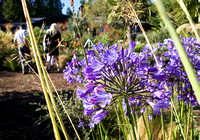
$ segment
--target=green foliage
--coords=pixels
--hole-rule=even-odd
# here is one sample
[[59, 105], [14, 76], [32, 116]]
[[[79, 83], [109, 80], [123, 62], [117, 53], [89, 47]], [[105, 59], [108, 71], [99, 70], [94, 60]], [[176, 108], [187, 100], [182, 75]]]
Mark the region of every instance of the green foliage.
[[98, 43], [101, 42], [101, 43], [106, 45], [109, 44], [110, 44], [110, 39], [109, 41], [110, 37], [108, 32], [104, 32], [102, 33], [98, 36], [96, 38], [98, 39]]
[[[80, 100], [77, 99], [73, 97], [74, 95], [73, 91], [64, 91], [59, 93], [61, 99], [68, 113], [71, 118], [73, 123], [77, 130], [79, 135], [80, 135], [81, 139], [86, 140], [88, 137], [90, 133], [90, 132], [89, 128], [82, 127], [78, 128], [79, 122], [78, 122], [81, 118], [82, 120], [83, 112], [83, 105]], [[76, 136], [75, 132], [68, 118], [63, 109], [59, 100], [57, 96], [54, 97], [54, 98], [58, 104], [58, 108], [64, 123], [67, 131], [70, 137], [74, 140], [78, 139]], [[53, 138], [53, 131], [51, 125], [50, 117], [49, 114], [45, 114], [41, 116], [39, 120], [36, 121], [36, 125], [45, 125], [43, 133], [47, 133], [47, 135], [52, 135]], [[44, 104], [39, 104], [39, 106], [36, 110], [36, 111], [41, 112], [45, 111], [48, 112], [47, 106]], [[36, 104], [38, 104], [37, 102]]]
[[[46, 31], [42, 28], [36, 26], [35, 28], [34, 26], [34, 32], [37, 42], [37, 43], [39, 47], [39, 48], [43, 49], [43, 38], [46, 33]], [[31, 44], [28, 45], [31, 46]], [[30, 41], [29, 40], [29, 42], [30, 42]]]
[[137, 53], [142, 52], [143, 48], [145, 45], [144, 43], [140, 44], [142, 43], [136, 43], [136, 45], [133, 51], [135, 52], [139, 52]]
[[15, 34], [13, 34], [9, 31], [6, 32], [0, 31], [0, 70], [10, 70], [14, 71], [20, 68], [20, 65], [17, 64], [16, 60], [13, 60], [14, 57], [18, 58], [18, 51], [17, 46], [13, 45], [13, 40], [12, 42], [14, 35]]
[[64, 32], [61, 37], [62, 37], [63, 41], [62, 44], [65, 44], [67, 47], [72, 48], [74, 43], [72, 42], [74, 42], [74, 38], [72, 34], [68, 32]]
[[110, 45], [118, 43], [119, 40], [124, 40], [124, 38], [126, 35], [126, 31], [125, 31], [121, 29], [117, 29], [114, 27], [110, 28], [112, 27], [109, 27], [106, 23], [104, 26], [104, 31], [97, 36], [95, 38], [93, 43], [97, 44], [97, 43], [101, 42], [101, 43], [106, 45], [108, 44]]
[[162, 42], [164, 41], [164, 39], [170, 38], [170, 35], [167, 29], [163, 26], [163, 27], [159, 29], [161, 30], [150, 32], [148, 33], [148, 37], [151, 43]]
[[[152, 44], [159, 42], [163, 42], [164, 40], [165, 39], [170, 38], [170, 35], [167, 29], [163, 26], [158, 30], [150, 31], [147, 33], [148, 40], [149, 38], [150, 43], [154, 43]], [[138, 41], [138, 42], [147, 44], [145, 37], [144, 38], [143, 34], [138, 34], [136, 37], [136, 41]]]
[[[180, 6], [177, 1], [173, 1], [175, 2], [171, 3], [171, 7], [173, 7], [173, 11], [170, 13], [172, 14], [177, 26], [179, 26], [185, 23], [188, 23], [188, 19], [187, 19], [186, 15], [183, 10]], [[200, 22], [198, 20], [200, 14], [199, 7], [199, 1], [197, 0], [183, 0], [184, 3], [192, 19], [195, 23], [196, 23]]]
[[146, 44], [146, 40], [143, 34], [137, 34], [135, 41], [137, 42], [144, 43]]
[[[43, 59], [45, 56], [43, 55], [45, 55], [43, 43], [43, 38], [46, 33], [46, 32], [43, 27], [41, 28], [36, 26], [36, 28], [35, 26], [33, 30], [35, 35], [35, 36], [39, 49], [40, 53]], [[35, 64], [35, 59], [34, 58], [33, 53], [32, 51], [30, 58], [32, 62], [32, 64]], [[32, 47], [29, 34], [28, 34], [27, 38], [28, 42], [30, 48], [32, 48]]]
[[15, 60], [10, 59], [12, 58], [6, 57], [4, 61], [3, 62], [3, 66], [6, 67], [7, 70], [12, 71], [16, 71], [19, 67], [20, 69], [20, 67], [19, 63]]
[[59, 56], [60, 66], [60, 68], [65, 68], [67, 62], [71, 62], [73, 55], [72, 56], [73, 49], [68, 48], [64, 48], [61, 52]]
[[[157, 8], [156, 10], [155, 4], [151, 3], [149, 9], [149, 15], [147, 19], [147, 22], [154, 26], [154, 28], [158, 29], [161, 28], [163, 23], [161, 18], [158, 13]], [[174, 7], [170, 5], [176, 0], [161, 0], [164, 5], [167, 9], [166, 9], [168, 14], [170, 17], [173, 22], [174, 20], [174, 18], [172, 12], [174, 9]]]

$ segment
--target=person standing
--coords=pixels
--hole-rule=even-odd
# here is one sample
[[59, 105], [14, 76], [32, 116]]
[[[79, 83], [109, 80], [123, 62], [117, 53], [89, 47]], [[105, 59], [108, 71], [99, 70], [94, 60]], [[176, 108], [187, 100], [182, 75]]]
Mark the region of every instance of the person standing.
[[29, 59], [30, 59], [30, 51], [31, 53], [29, 46], [28, 47], [27, 36], [26, 25], [22, 24], [17, 32], [15, 33], [14, 38], [14, 43], [17, 44], [18, 48], [18, 51], [21, 63], [22, 69], [22, 73], [24, 74], [28, 74], [26, 73], [30, 72], [30, 67], [29, 69], [27, 63], [29, 64], [31, 63]]
[[[46, 54], [46, 66], [47, 66], [50, 59], [49, 53], [50, 47], [50, 40], [51, 38], [50, 33], [50, 29], [47, 29], [46, 34], [44, 36], [43, 40], [43, 44], [44, 50]], [[52, 55], [52, 60], [50, 64], [50, 65], [54, 63], [53, 61], [54, 57]]]
[[[47, 70], [50, 70], [50, 65], [53, 58], [54, 60], [55, 57], [57, 68], [58, 73], [60, 71], [59, 60], [59, 43], [61, 40], [61, 34], [58, 27], [56, 23], [52, 23], [54, 24], [51, 24], [50, 29], [50, 37], [49, 54], [50, 58], [48, 62]], [[54, 58], [53, 57], [54, 55]]]

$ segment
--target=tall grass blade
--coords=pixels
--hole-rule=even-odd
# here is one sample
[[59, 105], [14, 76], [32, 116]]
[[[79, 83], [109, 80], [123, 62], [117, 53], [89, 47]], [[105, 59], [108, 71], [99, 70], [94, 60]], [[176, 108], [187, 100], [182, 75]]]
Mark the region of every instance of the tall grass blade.
[[45, 86], [45, 82], [43, 77], [40, 64], [39, 59], [39, 55], [37, 53], [36, 48], [37, 46], [35, 44], [34, 36], [32, 26], [31, 24], [29, 15], [28, 10], [26, 3], [26, 1], [24, 0], [22, 0], [22, 5], [25, 17], [29, 31], [31, 43], [32, 45], [34, 55], [37, 67], [41, 82], [41, 83], [43, 90], [45, 98], [49, 112], [53, 127], [54, 133], [56, 140], [60, 140], [61, 139], [60, 137], [59, 130], [58, 130], [56, 121], [54, 117], [52, 108], [51, 107], [51, 103]]
[[[38, 69], [41, 81], [44, 88], [45, 94], [47, 94], [46, 88], [44, 82], [43, 76], [44, 76], [47, 86], [49, 93], [50, 98], [56, 114], [60, 124], [66, 140], [70, 139], [69, 138], [69, 137], [66, 130], [63, 122], [55, 102], [52, 91], [50, 87], [50, 86], [47, 76], [42, 60], [40, 56], [40, 53], [38, 47], [37, 42], [35, 38], [34, 31], [33, 33], [33, 28], [31, 22], [28, 10], [26, 3], [26, 2], [27, 1], [23, 0], [22, 3], [27, 24], [29, 28], [30, 37], [31, 43], [33, 47], [34, 51], [34, 55], [37, 60], [37, 68], [39, 65], [39, 68]], [[56, 135], [56, 138], [60, 139], [60, 136], [57, 135], [60, 133], [58, 132], [59, 133], [54, 135]], [[54, 130], [58, 131], [56, 125], [54, 124], [55, 126], [54, 125]], [[42, 75], [41, 69], [42, 67], [42, 70], [44, 75]], [[48, 98], [48, 95], [44, 95], [47, 96]], [[52, 122], [54, 123], [56, 122]]]

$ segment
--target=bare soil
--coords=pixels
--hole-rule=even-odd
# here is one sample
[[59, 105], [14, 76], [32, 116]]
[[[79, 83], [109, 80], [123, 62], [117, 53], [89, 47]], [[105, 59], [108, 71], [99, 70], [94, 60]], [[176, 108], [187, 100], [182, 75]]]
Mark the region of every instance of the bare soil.
[[[35, 112], [36, 106], [30, 104], [30, 102], [36, 102], [45, 104], [44, 98], [40, 98], [43, 96], [42, 87], [39, 78], [33, 73], [24, 75], [20, 72], [16, 72], [0, 71], [0, 139], [3, 140], [39, 140], [54, 139], [54, 137], [48, 137], [47, 134], [42, 133], [42, 126], [36, 126], [35, 123], [41, 114], [47, 113], [49, 112]], [[63, 78], [63, 73], [61, 72], [51, 71], [49, 74], [58, 92], [62, 91], [72, 90], [76, 90], [76, 84], [70, 84], [65, 80]], [[34, 96], [34, 94], [38, 94], [42, 96]]]

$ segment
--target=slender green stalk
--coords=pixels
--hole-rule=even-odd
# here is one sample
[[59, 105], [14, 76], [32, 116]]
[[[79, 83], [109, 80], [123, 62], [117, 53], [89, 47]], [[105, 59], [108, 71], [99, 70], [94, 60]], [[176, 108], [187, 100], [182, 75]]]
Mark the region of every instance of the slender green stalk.
[[198, 134], [199, 136], [199, 140], [200, 140], [200, 133]]
[[[186, 138], [187, 129], [187, 113], [186, 115], [187, 107], [186, 109], [187, 106], [187, 105], [183, 107], [185, 108], [184, 115], [184, 134]], [[186, 140], [187, 140], [188, 139], [186, 139]]]
[[[133, 130], [131, 123], [130, 124], [130, 119], [126, 117], [123, 118], [126, 120], [126, 121], [128, 132], [130, 135], [130, 139], [133, 140], [133, 135], [132, 128]], [[135, 139], [134, 138], [134, 140], [135, 140]]]
[[[172, 135], [173, 131], [172, 132], [173, 124], [173, 108], [171, 104], [171, 113], [170, 126], [170, 136], [169, 134], [170, 140], [172, 139]], [[171, 97], [173, 101], [173, 96], [175, 92], [174, 91], [174, 86], [172, 89], [172, 96]]]
[[122, 118], [122, 127], [123, 131], [124, 139], [127, 139], [127, 131], [125, 123], [126, 125], [125, 120], [124, 116], [125, 118], [124, 113], [122, 106], [124, 105], [122, 105], [122, 101], [121, 98], [119, 103], [121, 104], [119, 105], [120, 109]]
[[163, 110], [159, 110], [161, 111], [161, 120], [162, 128], [163, 140], [165, 140], [165, 132], [164, 123], [163, 114]]
[[77, 18], [76, 14], [74, 10], [74, 4], [73, 0], [70, 0], [70, 2], [73, 13], [76, 24], [79, 35], [81, 43], [81, 44], [83, 51], [86, 62], [87, 66], [88, 65], [87, 56], [86, 55], [86, 51], [84, 47], [81, 33], [79, 27]]
[[151, 133], [150, 124], [148, 116], [149, 114], [148, 107], [146, 107], [146, 112], [145, 110], [146, 114], [147, 122], [149, 133], [150, 135]]
[[193, 128], [194, 130], [193, 121], [193, 108], [192, 105], [190, 111], [191, 109], [191, 129], [190, 136], [190, 140], [193, 140], [194, 138], [194, 133]]
[[177, 0], [177, 1], [185, 13], [187, 18], [188, 19], [193, 30], [196, 36], [198, 42], [200, 43], [200, 38], [196, 28], [190, 15], [183, 1], [184, 0]]
[[175, 115], [176, 123], [178, 123], [178, 125], [184, 140], [185, 140], [185, 137], [183, 129], [181, 125], [181, 123], [179, 117], [177, 113], [176, 108], [174, 104], [174, 102], [172, 102], [173, 101], [171, 98], [171, 104], [171, 105], [174, 110], [173, 110]]
[[137, 134], [138, 138], [137, 136], [138, 140], [140, 140], [140, 136], [138, 124], [136, 120], [138, 120], [138, 115], [135, 111], [134, 114], [134, 119], [135, 117], [134, 122], [136, 126]]
[[125, 98], [125, 101], [127, 109], [127, 114], [129, 118], [130, 122], [130, 127], [131, 127], [134, 140], [136, 140], [136, 136], [135, 131], [133, 119], [131, 113], [130, 106], [129, 105], [128, 98]]
[[103, 131], [105, 135], [105, 140], [109, 140], [109, 138], [106, 130], [105, 129], [105, 128], [102, 122], [100, 122], [100, 125], [103, 130]]
[[[122, 102], [120, 98], [119, 100], [119, 105], [116, 105], [115, 110], [117, 117], [117, 118], [119, 122], [119, 127], [122, 131], [122, 133], [125, 140], [127, 137], [127, 133], [126, 126], [124, 121], [125, 120], [120, 118], [124, 118], [123, 115], [124, 117], [124, 112], [122, 108]], [[119, 111], [122, 113], [120, 114], [119, 115], [117, 108], [119, 108]]]
[[103, 135], [103, 130], [102, 132], [101, 123], [100, 125], [101, 121], [98, 125], [98, 126], [99, 131], [97, 132], [101, 132], [100, 133], [99, 137], [100, 135], [100, 139], [105, 139]]
[[47, 75], [49, 79], [52, 84], [53, 87], [55, 91], [62, 106], [70, 122], [71, 123], [74, 130], [79, 140], [81, 140], [79, 135], [72, 121], [70, 116], [69, 116], [68, 112], [65, 107], [55, 87], [55, 86], [48, 73], [47, 74]]
[[42, 73], [41, 68], [39, 61], [38, 55], [36, 49], [37, 46], [35, 45], [36, 43], [34, 41], [35, 36], [34, 35], [32, 29], [31, 31], [32, 27], [32, 24], [31, 24], [29, 15], [28, 10], [26, 3], [26, 1], [24, 0], [22, 0], [22, 4], [25, 17], [29, 31], [31, 43], [32, 44], [33, 52], [35, 59], [38, 71], [40, 77], [41, 83], [43, 90], [45, 98], [49, 112], [52, 123], [55, 136], [56, 140], [60, 140], [61, 139], [60, 137], [59, 130], [58, 130], [56, 121], [53, 114], [53, 110], [52, 110], [50, 101], [48, 95], [45, 85], [45, 84]]
[[182, 120], [184, 111], [184, 106], [185, 108], [184, 103], [184, 101], [183, 100], [178, 102], [180, 102], [180, 106], [181, 110], [180, 108], [180, 114], [179, 112], [180, 116], [180, 120]]
[[[154, 132], [155, 124], [155, 118], [153, 114], [153, 108], [151, 113], [152, 115], [152, 124], [151, 122], [152, 126], [151, 124], [152, 128], [152, 130], [151, 128], [152, 132]], [[154, 139], [153, 138], [153, 133], [151, 133], [150, 138], [150, 140]]]
[[124, 130], [122, 124], [121, 120], [117, 111], [116, 107], [115, 106], [115, 110], [119, 123], [119, 128], [121, 128], [124, 138], [125, 139], [126, 138]]
[[94, 130], [92, 130], [92, 138], [95, 139], [96, 139], [94, 135]]
[[196, 76], [195, 71], [185, 51], [181, 43], [177, 34], [176, 33], [175, 29], [169, 19], [169, 18], [166, 13], [165, 8], [162, 3], [162, 1], [158, 0], [154, 0], [154, 2], [161, 17], [167, 27], [169, 32], [171, 35], [173, 39], [177, 50], [179, 54], [180, 58], [187, 73], [187, 74], [192, 86], [198, 101], [200, 104], [200, 87], [199, 82]]
[[143, 112], [142, 115], [142, 116], [145, 128], [148, 138], [149, 140], [150, 138], [149, 131], [147, 127], [146, 123]]
[[170, 127], [170, 133], [169, 137], [170, 135], [170, 140], [171, 140], [172, 136], [172, 132], [173, 124], [173, 110], [171, 105], [171, 114]]
[[191, 104], [188, 105], [188, 109], [187, 116], [188, 114], [187, 123], [187, 127], [186, 136], [186, 140], [187, 140], [189, 136], [189, 132], [190, 122], [191, 108]]
[[[40, 53], [38, 47], [37, 42], [35, 38], [32, 26], [30, 19], [30, 18], [29, 14], [27, 14], [27, 17], [28, 17], [27, 20], [30, 26], [29, 29], [30, 33], [30, 37], [31, 36], [33, 37], [31, 41], [33, 45], [34, 43], [36, 51], [36, 52], [38, 56], [41, 67], [44, 75], [47, 86], [49, 93], [50, 98], [56, 114], [60, 123], [62, 130], [66, 139], [69, 139], [69, 137], [66, 130], [63, 122], [57, 107], [56, 104], [55, 100], [54, 99], [53, 94], [51, 90], [50, 86], [46, 73], [42, 60], [40, 56]], [[28, 13], [28, 9], [27, 8], [27, 12]]]

